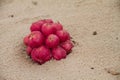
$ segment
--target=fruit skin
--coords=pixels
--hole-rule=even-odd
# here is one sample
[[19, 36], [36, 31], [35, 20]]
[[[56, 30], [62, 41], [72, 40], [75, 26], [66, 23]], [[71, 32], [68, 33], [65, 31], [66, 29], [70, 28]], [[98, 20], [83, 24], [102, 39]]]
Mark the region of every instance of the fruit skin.
[[53, 23], [53, 20], [51, 19], [44, 19], [45, 23]]
[[27, 53], [30, 57], [34, 61], [40, 64], [42, 64], [48, 61], [53, 57], [54, 59], [59, 60], [66, 58], [67, 54], [69, 54], [72, 49], [74, 46], [70, 39], [70, 36], [68, 32], [64, 30], [63, 31], [63, 27], [62, 24], [58, 22], [54, 23], [52, 19], [44, 19], [40, 20], [36, 22], [32, 23], [31, 28], [30, 26], [31, 33], [25, 37], [24, 38], [24, 44], [27, 46], [26, 51]]
[[46, 42], [46, 46], [50, 47], [48, 48], [53, 48], [57, 47], [60, 41], [59, 37], [58, 36], [54, 34], [51, 34], [47, 37]]
[[51, 35], [49, 34], [54, 34], [56, 31], [55, 27], [52, 26], [52, 23], [47, 23], [43, 24], [43, 25], [41, 29], [42, 33], [46, 36]]
[[39, 63], [40, 64], [46, 63], [45, 62], [50, 60], [52, 57], [50, 50], [46, 47], [44, 46], [42, 46], [38, 48], [34, 48], [31, 54], [31, 56], [32, 60]]
[[64, 30], [59, 30], [61, 31], [57, 31], [56, 34], [60, 39], [61, 42], [65, 42], [66, 40], [70, 40], [70, 36], [68, 32]]
[[59, 46], [57, 47], [52, 50], [52, 54], [54, 59], [59, 60], [66, 58], [67, 55], [66, 52], [62, 47]]
[[57, 32], [58, 31], [63, 29], [62, 23], [61, 25], [58, 21], [58, 23], [53, 23], [52, 26], [54, 26]]
[[34, 31], [41, 31], [41, 29], [42, 25], [46, 22], [43, 20], [38, 21], [33, 23], [32, 24], [30, 28], [31, 32]]
[[28, 46], [31, 46], [29, 47], [34, 48], [38, 47], [42, 45], [44, 40], [44, 37], [41, 32], [37, 31], [33, 31], [33, 33], [32, 31], [30, 35], [29, 33]]
[[73, 43], [69, 40], [66, 41], [62, 43], [61, 42], [61, 47], [66, 50], [67, 54], [68, 53], [72, 50], [73, 46]]
[[53, 23], [52, 19], [43, 19], [45, 20], [40, 20], [33, 23], [32, 24], [30, 28], [31, 32], [34, 31], [41, 31], [41, 28], [43, 24], [48, 23]]
[[31, 55], [32, 49], [31, 47], [27, 46], [26, 51], [29, 56]]
[[27, 46], [28, 44], [29, 36], [25, 36], [23, 40], [24, 44]]

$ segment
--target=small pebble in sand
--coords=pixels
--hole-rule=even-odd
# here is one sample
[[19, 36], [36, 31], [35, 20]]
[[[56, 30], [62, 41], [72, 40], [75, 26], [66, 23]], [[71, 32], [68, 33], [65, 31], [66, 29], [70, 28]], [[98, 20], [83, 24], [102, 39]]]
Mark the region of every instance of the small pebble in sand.
[[93, 35], [97, 35], [97, 32], [95, 31], [94, 30]]
[[34, 5], [37, 5], [37, 2], [36, 1], [32, 1], [33, 6]]
[[13, 14], [9, 16], [12, 18], [15, 16]]
[[91, 67], [91, 69], [94, 69], [94, 67]]
[[118, 37], [116, 37], [116, 40], [118, 40]]

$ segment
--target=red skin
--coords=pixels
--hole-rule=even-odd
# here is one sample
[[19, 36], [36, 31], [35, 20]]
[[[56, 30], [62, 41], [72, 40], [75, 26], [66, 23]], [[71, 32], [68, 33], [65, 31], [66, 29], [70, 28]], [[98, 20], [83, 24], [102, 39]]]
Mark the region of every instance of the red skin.
[[53, 23], [52, 25], [54, 26], [57, 31], [64, 29], [63, 28], [62, 23], [61, 25], [58, 21], [58, 23]]
[[58, 46], [59, 47], [53, 48], [52, 53], [54, 59], [59, 60], [66, 58], [67, 54], [65, 53], [67, 53], [62, 47]]
[[53, 34], [57, 31], [56, 30], [52, 25], [52, 23], [46, 23], [42, 26], [41, 31], [42, 31], [44, 35], [49, 36], [47, 35]]
[[54, 23], [52, 19], [44, 19], [33, 23], [32, 24], [30, 28], [31, 32], [28, 36], [24, 37], [24, 44], [27, 46], [26, 51], [28, 55], [32, 58], [32, 60], [40, 64], [42, 64], [48, 61], [53, 57], [54, 59], [59, 60], [66, 58], [67, 54], [71, 51], [73, 47], [73, 43], [70, 40], [70, 36], [68, 32], [64, 30], [63, 31], [63, 26], [59, 22], [55, 23]]
[[59, 30], [61, 31], [57, 31], [56, 34], [60, 39], [61, 42], [63, 42], [67, 40], [70, 40], [70, 36], [68, 32], [64, 30]]
[[46, 42], [46, 46], [48, 46], [50, 48], [54, 48], [58, 46], [59, 42], [60, 42], [59, 37], [54, 34], [51, 34], [47, 37]]
[[44, 19], [45, 23], [53, 23], [53, 20], [51, 19]]
[[34, 31], [41, 31], [41, 28], [43, 24], [48, 23], [53, 23], [52, 19], [43, 19], [45, 20], [40, 20], [36, 22], [32, 23], [31, 27], [30, 28], [31, 32]]
[[69, 40], [66, 41], [62, 43], [61, 42], [61, 47], [66, 50], [67, 54], [68, 53], [72, 50], [73, 46], [73, 43]]
[[41, 46], [43, 44], [44, 38], [44, 37], [41, 32], [37, 31], [32, 31], [34, 32], [31, 32], [30, 36], [29, 34], [28, 46], [32, 47], [30, 48], [35, 48]]
[[25, 36], [23, 42], [24, 40], [24, 43], [27, 47], [28, 44], [29, 36]]
[[26, 49], [27, 54], [30, 55], [31, 55], [32, 49], [32, 48], [28, 46]]
[[41, 47], [33, 49], [32, 54], [31, 52], [31, 57], [33, 61], [38, 62], [40, 64], [46, 63], [45, 62], [50, 60], [52, 57], [50, 50], [44, 46], [41, 46]]
[[41, 28], [42, 26], [45, 22], [42, 20], [32, 23], [31, 27], [30, 28], [31, 32], [34, 31], [41, 31]]

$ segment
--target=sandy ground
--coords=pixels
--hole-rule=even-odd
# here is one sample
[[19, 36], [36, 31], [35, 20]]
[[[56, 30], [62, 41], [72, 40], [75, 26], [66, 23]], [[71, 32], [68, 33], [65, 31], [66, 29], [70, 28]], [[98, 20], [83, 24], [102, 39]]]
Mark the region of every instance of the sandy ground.
[[[0, 80], [120, 80], [120, 0], [33, 0], [35, 1], [29, 0], [0, 0]], [[23, 37], [27, 34], [29, 33], [29, 27], [31, 24], [33, 22], [40, 19], [44, 19], [45, 18], [51, 18], [55, 20], [55, 21], [59, 21], [63, 24], [65, 29], [69, 31], [73, 38], [73, 39], [76, 43], [72, 53], [66, 59], [59, 61], [52, 60], [48, 62], [43, 65], [39, 65], [31, 61], [26, 54], [25, 50], [25, 46], [23, 44]], [[96, 30], [96, 35], [95, 33]]]

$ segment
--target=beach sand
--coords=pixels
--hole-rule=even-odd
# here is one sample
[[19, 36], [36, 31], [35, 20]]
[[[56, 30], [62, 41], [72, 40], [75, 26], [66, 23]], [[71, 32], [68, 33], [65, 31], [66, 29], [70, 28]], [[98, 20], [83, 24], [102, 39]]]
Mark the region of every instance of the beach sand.
[[[120, 80], [120, 0], [0, 0], [0, 80]], [[26, 54], [25, 49], [25, 47], [23, 43], [23, 37], [30, 33], [29, 28], [32, 22], [42, 19], [46, 19], [44, 18], [50, 18], [56, 21], [60, 21], [64, 26], [64, 27], [70, 34], [75, 42], [75, 46], [73, 49], [72, 53], [67, 56], [67, 58], [60, 61], [52, 60], [42, 65], [38, 65], [38, 64], [33, 62]]]

